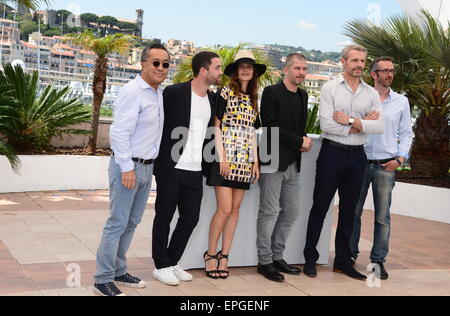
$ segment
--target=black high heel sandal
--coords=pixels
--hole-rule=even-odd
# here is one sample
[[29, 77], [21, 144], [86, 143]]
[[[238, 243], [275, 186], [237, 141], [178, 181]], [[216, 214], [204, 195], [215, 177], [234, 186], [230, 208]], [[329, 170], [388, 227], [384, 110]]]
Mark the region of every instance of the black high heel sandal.
[[[229, 255], [225, 255], [221, 252], [223, 251], [219, 251], [219, 252], [216, 256], [219, 262], [218, 267], [218, 269], [219, 269], [221, 259], [222, 260], [229, 260]], [[228, 278], [230, 274], [230, 271], [220, 270], [217, 271], [219, 274], [220, 279], [224, 279], [224, 280]]]
[[[205, 262], [205, 270], [206, 276], [212, 279], [216, 279], [215, 280], [219, 279], [219, 276], [217, 275], [215, 276], [214, 274], [219, 274], [219, 271], [215, 270], [211, 271], [207, 271], [206, 268], [206, 263], [211, 260], [218, 260], [218, 255], [212, 256], [208, 254], [208, 251], [206, 251], [203, 257]], [[207, 260], [206, 257], [209, 257]]]

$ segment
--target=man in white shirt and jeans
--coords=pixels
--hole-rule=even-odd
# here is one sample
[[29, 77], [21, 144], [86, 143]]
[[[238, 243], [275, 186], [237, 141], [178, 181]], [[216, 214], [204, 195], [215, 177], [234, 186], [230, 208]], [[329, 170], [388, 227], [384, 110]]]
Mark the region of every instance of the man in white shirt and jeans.
[[315, 265], [319, 258], [319, 253], [316, 248], [319, 241], [325, 219], [334, 195], [338, 191], [340, 200], [339, 207], [339, 218], [336, 236], [336, 257], [334, 263], [334, 271], [359, 280], [365, 280], [366, 277], [355, 270], [351, 263], [350, 239], [352, 234], [356, 207], [363, 182], [367, 158], [363, 148], [369, 134], [382, 134], [384, 130], [384, 123], [379, 95], [376, 90], [368, 85], [361, 79], [365, 66], [368, 50], [360, 46], [354, 45], [346, 47], [343, 51], [341, 62], [344, 68], [344, 73], [336, 79], [326, 84], [322, 89], [320, 105], [320, 122], [323, 133], [323, 143], [317, 162], [316, 182], [314, 191], [313, 206], [310, 213], [306, 243], [304, 253], [306, 262], [304, 272], [308, 277], [316, 277], [317, 273]]
[[110, 139], [113, 152], [110, 163], [109, 172], [111, 211], [103, 232], [102, 240], [97, 253], [97, 268], [95, 279], [94, 292], [103, 296], [125, 296], [115, 285], [120, 285], [135, 288], [142, 288], [146, 286], [145, 282], [127, 273], [127, 265], [126, 254], [131, 244], [136, 228], [140, 223], [145, 210], [151, 189], [154, 159], [158, 156], [163, 129], [164, 117], [162, 89], [160, 85], [167, 77], [170, 64], [170, 55], [164, 46], [155, 44], [146, 48], [141, 55], [142, 73], [121, 89], [116, 101], [114, 111], [114, 121], [110, 130]]
[[382, 103], [385, 120], [385, 132], [381, 135], [370, 135], [368, 141], [364, 147], [369, 161], [366, 167], [364, 182], [361, 191], [360, 199], [357, 207], [353, 233], [350, 245], [353, 260], [355, 263], [359, 253], [358, 245], [361, 231], [361, 217], [370, 184], [372, 184], [373, 196], [375, 211], [375, 219], [374, 242], [370, 257], [372, 263], [378, 265], [376, 271], [380, 279], [386, 280], [389, 276], [384, 266], [389, 250], [390, 226], [390, 209], [393, 189], [395, 185], [395, 170], [408, 160], [413, 137], [412, 125], [409, 102], [406, 97], [395, 92], [391, 88], [395, 70], [392, 57], [380, 57], [373, 62], [370, 68], [370, 72], [375, 82], [375, 88], [378, 92]]

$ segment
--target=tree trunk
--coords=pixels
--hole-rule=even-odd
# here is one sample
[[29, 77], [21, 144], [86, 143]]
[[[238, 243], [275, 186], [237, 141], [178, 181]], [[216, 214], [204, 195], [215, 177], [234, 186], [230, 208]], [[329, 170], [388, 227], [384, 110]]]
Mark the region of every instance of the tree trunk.
[[96, 61], [93, 84], [93, 102], [92, 125], [92, 135], [90, 136], [87, 150], [89, 155], [95, 155], [97, 148], [97, 141], [100, 111], [106, 89], [107, 64], [107, 58], [98, 57]]
[[426, 116], [426, 114], [422, 112], [416, 123], [414, 130], [415, 134], [415, 140], [412, 148], [411, 161], [412, 171], [420, 176], [429, 177], [444, 177], [448, 175], [450, 164], [450, 128], [447, 117], [435, 111]]

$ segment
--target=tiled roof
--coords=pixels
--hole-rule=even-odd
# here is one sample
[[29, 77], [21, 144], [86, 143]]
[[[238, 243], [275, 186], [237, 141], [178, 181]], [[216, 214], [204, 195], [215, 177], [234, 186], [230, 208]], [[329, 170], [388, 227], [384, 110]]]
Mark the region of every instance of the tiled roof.
[[80, 53], [84, 55], [95, 55], [95, 53], [91, 51], [85, 50], [79, 50]]
[[52, 50], [51, 53], [55, 55], [60, 55], [70, 57], [75, 57], [75, 54], [73, 52], [67, 51], [62, 51]]
[[328, 81], [332, 80], [330, 78], [325, 76], [315, 75], [308, 74], [306, 77], [306, 80], [321, 80]]
[[63, 44], [59, 43], [57, 44], [56, 44], [52, 47], [55, 49], [73, 50], [77, 50], [72, 47], [66, 44]]
[[29, 48], [36, 49], [38, 48], [38, 46], [34, 44], [27, 42], [21, 42], [22, 45]]

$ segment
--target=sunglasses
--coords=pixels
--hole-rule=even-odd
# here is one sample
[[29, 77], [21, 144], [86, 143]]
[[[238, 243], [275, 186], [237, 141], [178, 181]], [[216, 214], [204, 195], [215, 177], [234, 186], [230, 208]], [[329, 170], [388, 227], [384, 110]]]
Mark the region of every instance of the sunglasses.
[[[155, 68], [158, 68], [161, 64], [161, 62], [159, 61], [155, 61], [152, 63]], [[162, 67], [165, 69], [168, 69], [170, 66], [170, 64], [166, 62], [167, 63], [162, 63]]]
[[378, 73], [381, 72], [386, 75], [390, 74], [394, 74], [395, 76], [396, 71], [393, 69], [384, 69], [380, 70], [378, 70], [374, 71]]

